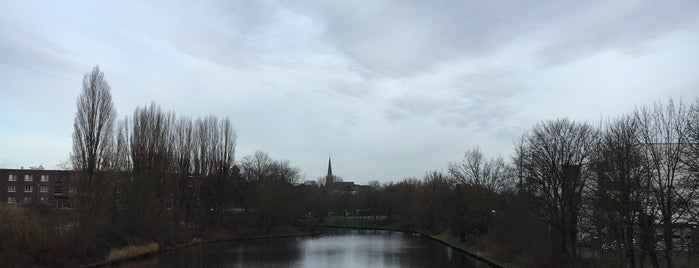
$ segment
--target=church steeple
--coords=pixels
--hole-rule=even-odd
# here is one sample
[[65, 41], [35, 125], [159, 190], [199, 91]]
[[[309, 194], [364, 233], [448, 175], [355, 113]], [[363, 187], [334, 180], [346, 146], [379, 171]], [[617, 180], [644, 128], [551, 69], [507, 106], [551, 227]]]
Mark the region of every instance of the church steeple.
[[328, 186], [333, 182], [333, 178], [331, 162], [331, 158], [329, 157], [328, 163], [328, 167], [326, 179], [326, 186]]
[[333, 176], [332, 173], [331, 159], [329, 156], [328, 166], [327, 175], [328, 177], [332, 177]]

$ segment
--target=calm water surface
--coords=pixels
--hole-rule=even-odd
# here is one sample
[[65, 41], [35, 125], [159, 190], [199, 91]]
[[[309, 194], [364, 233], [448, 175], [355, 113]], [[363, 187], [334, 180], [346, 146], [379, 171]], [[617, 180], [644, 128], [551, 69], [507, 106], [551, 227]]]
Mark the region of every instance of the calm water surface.
[[330, 267], [334, 268], [351, 267], [491, 267], [426, 237], [401, 232], [387, 231], [332, 229], [325, 229], [323, 235], [295, 238], [280, 238], [203, 244], [199, 246], [177, 250], [149, 258], [123, 263], [113, 267]]

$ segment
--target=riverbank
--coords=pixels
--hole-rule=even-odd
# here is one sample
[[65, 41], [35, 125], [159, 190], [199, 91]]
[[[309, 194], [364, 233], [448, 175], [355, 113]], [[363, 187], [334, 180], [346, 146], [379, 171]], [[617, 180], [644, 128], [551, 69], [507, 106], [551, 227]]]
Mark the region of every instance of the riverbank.
[[438, 234], [431, 234], [407, 228], [396, 222], [356, 218], [351, 218], [336, 217], [332, 218], [326, 218], [318, 227], [333, 228], [366, 229], [373, 230], [387, 230], [413, 233], [417, 233], [430, 238], [451, 248], [462, 252], [471, 257], [495, 267], [508, 268], [515, 268], [519, 267], [518, 265], [498, 260], [488, 253], [480, 250], [472, 246], [467, 242], [460, 242], [458, 236], [454, 235], [449, 232], [445, 232]]
[[150, 242], [142, 245], [131, 245], [126, 247], [113, 249], [106, 255], [104, 260], [98, 262], [80, 266], [84, 268], [101, 267], [158, 255], [175, 250], [211, 243], [238, 241], [292, 237], [300, 237], [318, 235], [318, 232], [311, 232], [295, 231], [295, 232], [267, 235], [238, 236], [231, 233], [222, 235], [219, 232], [218, 235], [211, 233], [203, 233], [205, 237], [210, 237], [206, 240], [199, 237], [194, 237], [190, 242], [183, 244], [178, 244], [167, 246], [160, 246], [165, 243]]

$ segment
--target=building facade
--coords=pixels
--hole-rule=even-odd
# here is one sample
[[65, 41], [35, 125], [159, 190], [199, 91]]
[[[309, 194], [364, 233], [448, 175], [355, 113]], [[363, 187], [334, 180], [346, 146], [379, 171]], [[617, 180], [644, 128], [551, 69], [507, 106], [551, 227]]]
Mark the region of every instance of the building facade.
[[4, 203], [25, 204], [29, 204], [37, 202], [48, 204], [55, 207], [64, 208], [70, 206], [69, 200], [70, 190], [69, 184], [71, 171], [59, 170], [27, 169], [0, 169], [0, 202]]

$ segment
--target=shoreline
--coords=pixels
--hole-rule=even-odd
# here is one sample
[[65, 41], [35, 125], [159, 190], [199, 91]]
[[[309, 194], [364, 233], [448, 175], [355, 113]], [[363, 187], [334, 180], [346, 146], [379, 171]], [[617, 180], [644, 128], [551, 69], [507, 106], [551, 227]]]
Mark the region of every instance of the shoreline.
[[78, 267], [85, 268], [101, 267], [120, 263], [159, 255], [176, 250], [212, 243], [217, 243], [239, 241], [245, 241], [265, 239], [299, 237], [303, 237], [319, 235], [321, 232], [304, 232], [306, 233], [293, 234], [267, 235], [244, 237], [232, 237], [222, 238], [203, 240], [194, 238], [192, 242], [185, 244], [167, 247], [168, 248], [160, 248], [154, 251], [144, 253], [117, 259], [92, 263], [78, 266]]
[[353, 226], [333, 225], [329, 224], [327, 225], [321, 224], [316, 227], [329, 228], [351, 229], [366, 230], [376, 230], [393, 231], [409, 233], [414, 234], [418, 234], [427, 237], [448, 247], [463, 253], [477, 260], [485, 263], [493, 267], [498, 268], [505, 268], [505, 266], [499, 264], [494, 261], [478, 255], [467, 250], [459, 247], [455, 245], [449, 243], [433, 235], [428, 234], [413, 230], [400, 228], [384, 227]]

